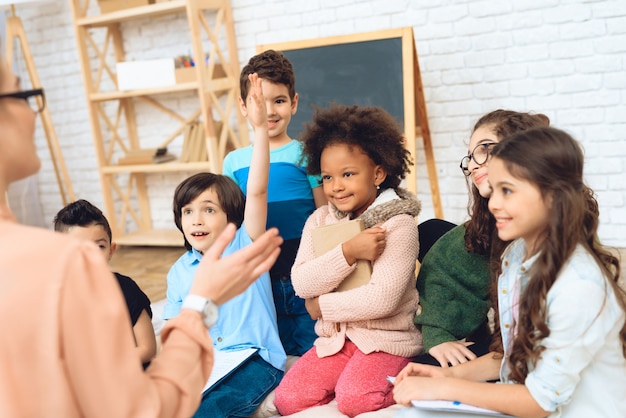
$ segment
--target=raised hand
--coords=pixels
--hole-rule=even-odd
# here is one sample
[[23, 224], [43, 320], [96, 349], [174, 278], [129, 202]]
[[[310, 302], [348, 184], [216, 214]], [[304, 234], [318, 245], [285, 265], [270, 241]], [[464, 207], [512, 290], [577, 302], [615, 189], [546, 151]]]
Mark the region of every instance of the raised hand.
[[222, 253], [235, 236], [236, 228], [234, 224], [229, 224], [203, 256], [196, 272], [190, 292], [208, 298], [218, 305], [222, 304], [245, 291], [249, 285], [253, 282], [263, 273], [269, 270], [274, 263], [280, 251], [280, 246], [283, 241], [276, 228], [272, 228], [261, 235], [251, 244], [224, 258], [220, 258]]
[[246, 110], [248, 119], [254, 128], [258, 128], [267, 127], [267, 110], [262, 89], [262, 84], [263, 80], [259, 78], [257, 73], [253, 73], [248, 76], [250, 83], [250, 88], [246, 102]]

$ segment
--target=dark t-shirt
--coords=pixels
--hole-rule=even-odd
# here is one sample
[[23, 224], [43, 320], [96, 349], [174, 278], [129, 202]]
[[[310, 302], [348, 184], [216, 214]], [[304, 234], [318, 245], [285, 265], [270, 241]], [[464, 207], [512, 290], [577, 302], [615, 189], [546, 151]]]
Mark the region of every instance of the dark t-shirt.
[[142, 311], [145, 309], [151, 318], [153, 316], [150, 305], [150, 301], [148, 297], [130, 277], [122, 275], [118, 273], [114, 273], [114, 274], [118, 281], [124, 296], [133, 327], [135, 325]]

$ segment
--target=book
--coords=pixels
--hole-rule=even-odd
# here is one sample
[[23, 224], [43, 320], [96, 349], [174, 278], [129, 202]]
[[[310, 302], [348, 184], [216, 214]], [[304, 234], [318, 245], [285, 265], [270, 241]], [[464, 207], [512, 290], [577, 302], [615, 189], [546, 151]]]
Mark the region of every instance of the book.
[[203, 388], [202, 393], [208, 390], [217, 384], [243, 364], [255, 353], [258, 351], [258, 348], [250, 348], [233, 351], [222, 351], [214, 348], [214, 362], [212, 371], [210, 376]]
[[503, 417], [512, 417], [512, 416], [488, 409], [476, 407], [471, 405], [464, 404], [456, 401], [426, 400], [414, 400], [412, 403], [413, 407], [425, 410], [440, 411], [484, 416]]
[[163, 147], [161, 148], [157, 148], [133, 150], [128, 151], [123, 157], [118, 158], [118, 165], [152, 164], [162, 163], [174, 160], [177, 158], [174, 154], [167, 152], [167, 148]]
[[181, 153], [179, 160], [184, 163], [192, 161], [191, 159], [192, 153], [193, 144], [192, 143], [195, 136], [194, 132], [197, 124], [192, 122], [193, 123], [189, 123], [185, 126], [184, 133], [183, 143]]
[[[354, 219], [344, 222], [321, 226], [316, 228], [311, 231], [315, 256], [318, 257], [324, 254], [334, 248], [341, 243], [347, 241], [360, 233], [365, 228], [362, 219]], [[357, 264], [356, 269], [339, 284], [335, 291], [343, 291], [352, 289], [367, 284], [371, 278], [372, 268], [369, 260], [357, 260]]]

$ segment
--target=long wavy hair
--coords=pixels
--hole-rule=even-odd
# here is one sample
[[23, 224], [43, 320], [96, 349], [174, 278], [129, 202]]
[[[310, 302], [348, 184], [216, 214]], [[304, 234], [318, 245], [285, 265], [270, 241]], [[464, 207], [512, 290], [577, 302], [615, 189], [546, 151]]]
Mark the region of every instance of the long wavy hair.
[[[529, 182], [538, 187], [544, 199], [550, 198], [552, 203], [549, 214], [548, 226], [539, 239], [538, 258], [531, 268], [529, 284], [520, 297], [517, 330], [508, 361], [511, 367], [510, 378], [517, 382], [524, 382], [531, 366], [535, 366], [545, 348], [541, 341], [551, 334], [546, 320], [547, 316], [546, 302], [548, 293], [577, 246], [581, 245], [593, 255], [616, 295], [622, 309], [626, 310], [626, 294], [618, 285], [620, 270], [619, 260], [600, 244], [597, 235], [599, 220], [599, 207], [593, 191], [583, 183], [583, 152], [579, 143], [564, 131], [548, 127], [523, 131], [506, 138], [493, 148], [492, 158], [501, 160], [511, 175]], [[626, 321], [619, 333], [626, 358]]]

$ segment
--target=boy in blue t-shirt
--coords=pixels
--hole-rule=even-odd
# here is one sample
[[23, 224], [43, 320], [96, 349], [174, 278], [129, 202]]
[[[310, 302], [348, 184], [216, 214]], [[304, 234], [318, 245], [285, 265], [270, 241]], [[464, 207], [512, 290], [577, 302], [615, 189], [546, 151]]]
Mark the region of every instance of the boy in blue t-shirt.
[[[277, 227], [284, 240], [279, 258], [270, 271], [274, 301], [276, 307], [280, 337], [287, 355], [302, 355], [311, 348], [317, 336], [314, 331], [315, 321], [311, 319], [305, 307], [304, 300], [295, 295], [291, 282], [291, 270], [299, 245], [303, 227], [310, 214], [319, 206], [326, 203], [318, 177], [306, 175], [306, 167], [301, 155], [301, 143], [288, 137], [287, 129], [292, 116], [297, 112], [298, 95], [295, 91], [295, 78], [292, 64], [281, 52], [268, 50], [251, 58], [248, 63], [242, 70], [240, 78], [241, 97], [239, 103], [244, 115], [250, 87], [248, 75], [256, 72], [263, 81], [263, 95], [266, 101], [268, 120], [270, 155], [267, 228]], [[245, 193], [253, 145], [230, 152], [226, 157], [223, 164], [223, 174], [233, 179]]]

